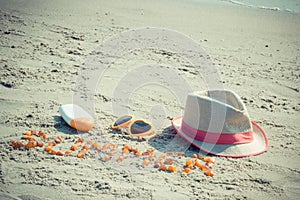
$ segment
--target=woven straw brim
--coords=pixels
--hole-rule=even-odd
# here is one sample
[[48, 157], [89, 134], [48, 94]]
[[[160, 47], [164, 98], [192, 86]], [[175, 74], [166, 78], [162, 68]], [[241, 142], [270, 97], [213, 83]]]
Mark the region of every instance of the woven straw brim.
[[172, 120], [172, 125], [176, 132], [187, 141], [206, 153], [218, 156], [227, 157], [237, 158], [242, 157], [252, 156], [260, 154], [266, 151], [268, 147], [268, 140], [266, 134], [262, 128], [259, 125], [252, 121], [253, 130], [254, 134], [253, 141], [249, 143], [243, 144], [222, 145], [218, 144], [213, 144], [202, 142], [188, 136], [183, 132], [181, 128], [182, 120], [182, 116], [178, 117], [177, 117]]

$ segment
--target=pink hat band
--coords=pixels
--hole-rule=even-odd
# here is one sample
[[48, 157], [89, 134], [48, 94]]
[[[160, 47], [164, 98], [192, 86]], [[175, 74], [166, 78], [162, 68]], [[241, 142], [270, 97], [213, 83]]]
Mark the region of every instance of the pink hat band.
[[[249, 143], [253, 141], [253, 131], [236, 133], [232, 134], [222, 133], [218, 133], [208, 132], [200, 130], [193, 128], [183, 121], [181, 127], [185, 134], [190, 137], [200, 141], [212, 144], [242, 144]], [[251, 122], [254, 123], [256, 122]]]

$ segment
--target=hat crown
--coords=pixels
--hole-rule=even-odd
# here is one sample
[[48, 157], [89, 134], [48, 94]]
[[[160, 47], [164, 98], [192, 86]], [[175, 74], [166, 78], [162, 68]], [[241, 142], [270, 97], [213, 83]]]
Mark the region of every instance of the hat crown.
[[211, 90], [209, 91], [193, 92], [188, 95], [187, 99], [184, 113], [183, 120], [186, 124], [195, 129], [208, 132], [219, 133], [224, 133], [233, 134], [241, 132], [247, 132], [252, 131], [252, 127], [250, 119], [247, 111], [242, 101], [233, 91], [227, 90]]

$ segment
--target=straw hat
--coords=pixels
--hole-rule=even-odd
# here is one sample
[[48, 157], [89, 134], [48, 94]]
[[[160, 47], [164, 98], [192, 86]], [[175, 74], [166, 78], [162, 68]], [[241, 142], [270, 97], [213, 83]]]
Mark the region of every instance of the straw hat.
[[184, 112], [184, 116], [175, 117], [172, 121], [172, 125], [178, 134], [195, 146], [207, 153], [214, 155], [228, 157], [243, 157], [256, 155], [265, 152], [268, 147], [268, 139], [263, 129], [253, 121], [251, 121], [245, 106], [237, 94], [229, 90], [212, 90], [210, 91], [203, 91], [191, 93], [188, 96]]

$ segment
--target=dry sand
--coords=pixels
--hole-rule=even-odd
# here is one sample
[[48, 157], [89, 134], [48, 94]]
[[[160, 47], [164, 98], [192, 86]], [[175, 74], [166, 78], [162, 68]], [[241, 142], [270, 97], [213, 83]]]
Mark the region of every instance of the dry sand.
[[[300, 73], [300, 14], [248, 9], [237, 6], [176, 1], [124, 1], [90, 1], [85, 3], [78, 1], [1, 1], [0, 6], [1, 61], [0, 110], [0, 147], [1, 151], [0, 170], [0, 199], [180, 199], [296, 199], [300, 194], [299, 133], [300, 87], [299, 83]], [[32, 149], [28, 151], [15, 150], [10, 147], [10, 141], [19, 139], [24, 132], [31, 129], [48, 133], [51, 138], [60, 135], [65, 139], [62, 148], [67, 148], [79, 137], [96, 140], [102, 143], [112, 141], [120, 145], [129, 144], [144, 149], [154, 147], [160, 152], [171, 150], [186, 150], [187, 155], [199, 152], [194, 148], [183, 149], [188, 145], [176, 135], [170, 127], [170, 118], [181, 115], [185, 104], [176, 100], [176, 92], [160, 85], [137, 85], [131, 95], [130, 102], [125, 104], [115, 97], [114, 92], [118, 85], [128, 83], [122, 78], [138, 66], [149, 64], [162, 64], [170, 66], [180, 77], [184, 77], [193, 90], [201, 90], [207, 88], [197, 68], [187, 65], [187, 61], [171, 53], [154, 50], [143, 50], [129, 53], [117, 59], [99, 80], [97, 88], [90, 97], [95, 98], [95, 109], [96, 127], [91, 132], [79, 135], [62, 121], [58, 112], [59, 105], [73, 102], [73, 93], [79, 90], [75, 86], [86, 58], [101, 42], [123, 31], [145, 27], [158, 27], [172, 29], [191, 37], [203, 47], [220, 73], [224, 88], [233, 90], [241, 96], [247, 107], [251, 118], [264, 128], [269, 138], [270, 146], [268, 151], [262, 155], [239, 159], [216, 158], [217, 163], [214, 167], [215, 176], [211, 178], [196, 170], [189, 174], [161, 172], [149, 166], [141, 170], [140, 161], [135, 158], [121, 164], [112, 161], [105, 163], [99, 160], [99, 154], [91, 151], [85, 159], [78, 159], [74, 155], [62, 157], [48, 155], [43, 149]], [[136, 116], [150, 120], [157, 124], [156, 137], [144, 142], [139, 142], [109, 129], [111, 122], [116, 118], [112, 104], [119, 105]], [[170, 74], [165, 80], [171, 81], [176, 78]], [[178, 159], [178, 166], [186, 159]], [[142, 79], [142, 75], [129, 78]]]

